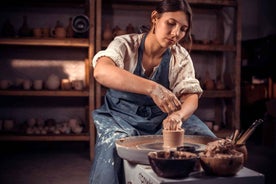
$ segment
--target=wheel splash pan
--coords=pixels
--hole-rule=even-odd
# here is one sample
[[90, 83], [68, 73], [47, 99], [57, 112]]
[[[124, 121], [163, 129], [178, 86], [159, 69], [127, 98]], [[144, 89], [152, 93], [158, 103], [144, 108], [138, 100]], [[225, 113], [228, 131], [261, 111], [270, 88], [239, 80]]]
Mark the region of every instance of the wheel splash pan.
[[[149, 152], [154, 150], [155, 148], [158, 149], [155, 145], [159, 145], [164, 142], [163, 141], [163, 136], [161, 135], [149, 135], [145, 136], [135, 136], [122, 138], [115, 141], [117, 152], [120, 157], [131, 162], [140, 164], [149, 165], [148, 156], [147, 156]], [[184, 140], [184, 144], [194, 145], [201, 149], [202, 149], [204, 145], [218, 139], [205, 136], [195, 135], [185, 135]], [[154, 146], [151, 148], [146, 146]]]

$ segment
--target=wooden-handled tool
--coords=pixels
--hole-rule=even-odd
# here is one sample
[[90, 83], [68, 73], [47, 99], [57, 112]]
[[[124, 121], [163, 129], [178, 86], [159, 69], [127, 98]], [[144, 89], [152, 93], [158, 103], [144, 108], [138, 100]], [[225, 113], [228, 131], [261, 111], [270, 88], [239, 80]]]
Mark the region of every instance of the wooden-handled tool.
[[256, 128], [256, 127], [262, 123], [263, 123], [263, 120], [261, 119], [257, 119], [259, 120], [254, 121], [251, 126], [247, 129], [245, 133], [242, 134], [240, 138], [236, 141], [236, 144], [245, 144], [248, 139], [254, 131]]

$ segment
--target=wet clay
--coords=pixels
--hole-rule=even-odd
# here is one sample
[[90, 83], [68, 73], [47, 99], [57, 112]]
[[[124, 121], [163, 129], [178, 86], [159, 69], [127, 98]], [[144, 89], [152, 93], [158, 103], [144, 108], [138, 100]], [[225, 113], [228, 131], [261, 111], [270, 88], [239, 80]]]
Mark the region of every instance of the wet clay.
[[184, 129], [178, 130], [165, 130], [164, 128], [163, 133], [163, 146], [165, 149], [170, 148], [175, 148], [179, 146], [183, 146], [184, 142]]

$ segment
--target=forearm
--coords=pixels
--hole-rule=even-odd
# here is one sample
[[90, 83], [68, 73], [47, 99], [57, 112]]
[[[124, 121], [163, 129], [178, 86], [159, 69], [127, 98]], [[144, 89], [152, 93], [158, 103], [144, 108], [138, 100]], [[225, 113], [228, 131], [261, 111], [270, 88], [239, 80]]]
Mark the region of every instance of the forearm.
[[176, 113], [180, 116], [182, 121], [184, 121], [188, 119], [196, 110], [198, 107], [198, 98], [199, 98], [197, 94], [188, 94], [186, 95], [182, 95], [180, 98], [181, 105], [181, 109], [175, 112]]
[[141, 77], [135, 75], [127, 71], [115, 66], [114, 62], [110, 59], [105, 57], [99, 59], [94, 70], [94, 76], [97, 81], [98, 82], [102, 85], [104, 86], [112, 89], [124, 91], [136, 93], [140, 94], [149, 95], [152, 91], [156, 85], [156, 83], [150, 80], [145, 79]]

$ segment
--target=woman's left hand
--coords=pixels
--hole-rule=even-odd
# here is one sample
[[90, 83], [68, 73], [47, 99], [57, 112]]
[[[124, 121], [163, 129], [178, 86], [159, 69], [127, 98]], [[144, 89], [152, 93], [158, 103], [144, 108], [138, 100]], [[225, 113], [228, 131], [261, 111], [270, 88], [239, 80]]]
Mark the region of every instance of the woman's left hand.
[[181, 129], [182, 124], [182, 120], [180, 114], [176, 112], [173, 113], [168, 115], [166, 119], [163, 120], [163, 129], [168, 130], [177, 130]]
[[150, 95], [157, 106], [164, 112], [169, 114], [181, 108], [181, 103], [175, 95], [175, 94], [163, 86], [159, 84], [157, 84], [153, 89], [150, 94]]

